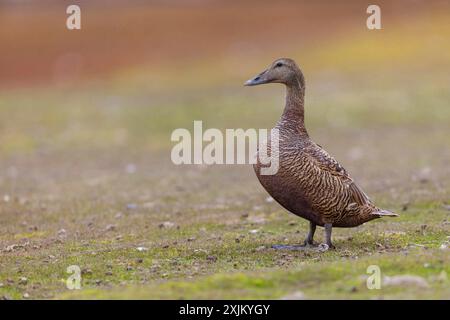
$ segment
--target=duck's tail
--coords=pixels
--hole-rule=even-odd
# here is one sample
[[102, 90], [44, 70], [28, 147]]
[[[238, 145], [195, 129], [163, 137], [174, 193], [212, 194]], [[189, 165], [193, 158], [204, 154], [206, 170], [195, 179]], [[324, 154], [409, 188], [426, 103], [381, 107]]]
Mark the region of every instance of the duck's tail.
[[372, 214], [377, 216], [380, 217], [386, 217], [384, 216], [391, 217], [398, 217], [399, 215], [390, 211], [378, 208], [376, 211], [372, 212]]

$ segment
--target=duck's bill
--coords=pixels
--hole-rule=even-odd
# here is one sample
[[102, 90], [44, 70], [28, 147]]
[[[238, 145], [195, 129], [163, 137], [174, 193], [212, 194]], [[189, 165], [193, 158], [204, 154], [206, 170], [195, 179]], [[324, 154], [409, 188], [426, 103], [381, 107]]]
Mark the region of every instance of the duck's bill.
[[269, 81], [266, 76], [266, 74], [267, 70], [266, 70], [255, 77], [251, 79], [246, 81], [244, 84], [246, 86], [253, 86], [268, 83]]

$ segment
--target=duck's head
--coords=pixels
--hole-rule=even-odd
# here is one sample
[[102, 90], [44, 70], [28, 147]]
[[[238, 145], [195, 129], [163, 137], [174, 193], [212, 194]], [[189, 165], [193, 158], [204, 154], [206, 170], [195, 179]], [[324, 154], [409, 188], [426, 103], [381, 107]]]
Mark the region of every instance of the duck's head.
[[303, 76], [299, 68], [293, 59], [285, 58], [281, 58], [276, 60], [265, 70], [259, 74], [255, 77], [245, 82], [244, 86], [252, 86], [269, 83], [281, 83], [289, 86], [303, 81]]

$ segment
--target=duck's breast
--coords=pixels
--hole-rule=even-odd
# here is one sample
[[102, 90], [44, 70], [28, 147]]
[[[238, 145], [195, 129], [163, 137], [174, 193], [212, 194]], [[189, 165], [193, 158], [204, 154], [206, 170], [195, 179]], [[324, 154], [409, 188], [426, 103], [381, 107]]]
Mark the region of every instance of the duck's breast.
[[320, 214], [313, 209], [309, 200], [306, 190], [303, 189], [299, 183], [299, 178], [301, 178], [302, 171], [300, 158], [301, 153], [298, 149], [287, 146], [280, 145], [280, 152], [278, 156], [279, 166], [278, 170], [275, 174], [269, 175], [262, 175], [261, 168], [266, 166], [260, 163], [258, 155], [258, 160], [254, 167], [255, 172], [261, 184], [264, 188], [271, 196], [275, 200], [287, 210], [295, 214], [319, 225], [323, 225], [324, 222]]

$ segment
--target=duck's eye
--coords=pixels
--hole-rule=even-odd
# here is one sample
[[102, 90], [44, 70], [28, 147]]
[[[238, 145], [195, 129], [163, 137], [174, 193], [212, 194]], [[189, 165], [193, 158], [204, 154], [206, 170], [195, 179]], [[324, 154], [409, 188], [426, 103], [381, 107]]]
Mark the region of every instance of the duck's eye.
[[275, 66], [276, 67], [281, 67], [283, 65], [282, 62], [278, 62]]

